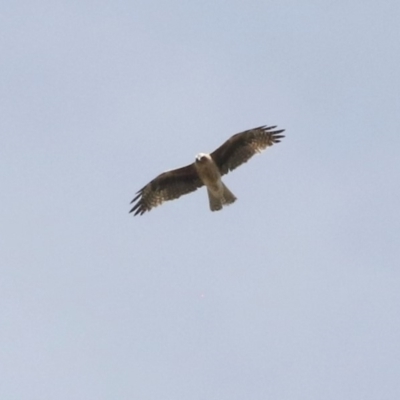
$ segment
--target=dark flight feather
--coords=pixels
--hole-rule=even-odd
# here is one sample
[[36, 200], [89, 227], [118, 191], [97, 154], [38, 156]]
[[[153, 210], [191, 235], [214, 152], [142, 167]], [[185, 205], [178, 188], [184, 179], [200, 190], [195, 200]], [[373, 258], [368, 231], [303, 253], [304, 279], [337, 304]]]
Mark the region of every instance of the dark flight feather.
[[266, 127], [268, 126], [263, 126], [245, 131], [234, 135], [212, 153], [211, 156], [218, 166], [222, 175], [226, 174], [249, 160], [254, 155], [280, 141], [284, 136], [279, 134], [285, 131], [283, 130], [274, 130], [277, 126]]
[[137, 192], [136, 196], [131, 202], [131, 204], [137, 202], [129, 212], [134, 212], [134, 215], [142, 214], [161, 204], [165, 201], [176, 199], [183, 195], [194, 191], [203, 185], [203, 184], [196, 172], [194, 164], [190, 164], [190, 165], [180, 168], [162, 173]]

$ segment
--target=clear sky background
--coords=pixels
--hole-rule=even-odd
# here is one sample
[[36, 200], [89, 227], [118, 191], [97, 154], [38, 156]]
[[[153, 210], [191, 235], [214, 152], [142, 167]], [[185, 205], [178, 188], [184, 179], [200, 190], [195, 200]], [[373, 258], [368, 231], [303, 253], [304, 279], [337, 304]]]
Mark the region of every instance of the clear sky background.
[[[400, 398], [400, 1], [180, 1], [73, 1], [3, 1], [0, 13], [0, 138], [0, 266], [0, 398], [7, 400], [155, 400], [247, 399], [311, 400], [395, 400]], [[264, 124], [286, 128], [285, 139], [224, 178], [239, 201], [217, 213], [210, 213], [205, 189], [155, 209], [139, 218], [128, 213], [133, 194], [162, 171], [192, 163], [197, 152], [210, 152], [235, 133]]]

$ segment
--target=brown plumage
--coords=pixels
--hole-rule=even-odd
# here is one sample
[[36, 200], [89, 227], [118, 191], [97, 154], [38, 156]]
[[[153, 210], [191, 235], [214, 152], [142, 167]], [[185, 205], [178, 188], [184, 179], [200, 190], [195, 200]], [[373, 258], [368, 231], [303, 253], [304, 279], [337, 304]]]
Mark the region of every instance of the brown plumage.
[[211, 211], [219, 210], [225, 205], [233, 203], [236, 198], [223, 183], [220, 178], [224, 175], [246, 162], [254, 155], [280, 141], [284, 136], [280, 134], [285, 130], [274, 130], [277, 126], [260, 126], [234, 135], [218, 148], [210, 154], [200, 153], [196, 158], [195, 162], [184, 167], [162, 173], [141, 189], [131, 203], [137, 202], [130, 211], [137, 215], [141, 215], [166, 201], [176, 199], [183, 195], [194, 191], [202, 186], [206, 185], [209, 197]]
[[152, 209], [152, 208], [162, 204], [164, 201], [177, 199], [182, 195], [195, 191], [195, 190], [204, 185], [197, 174], [194, 164], [190, 164], [190, 165], [177, 169], [162, 173], [141, 189], [137, 193], [136, 197], [131, 202], [131, 204], [138, 200], [134, 207], [129, 212], [135, 212], [134, 215], [141, 214]]

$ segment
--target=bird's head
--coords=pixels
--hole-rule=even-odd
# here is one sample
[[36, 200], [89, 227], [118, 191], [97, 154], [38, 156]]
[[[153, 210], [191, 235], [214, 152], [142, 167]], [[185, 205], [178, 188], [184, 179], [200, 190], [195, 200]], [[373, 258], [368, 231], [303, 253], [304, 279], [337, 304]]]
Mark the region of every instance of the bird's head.
[[208, 154], [203, 153], [199, 153], [196, 157], [195, 162], [198, 163], [202, 163], [206, 162], [210, 159], [210, 155]]

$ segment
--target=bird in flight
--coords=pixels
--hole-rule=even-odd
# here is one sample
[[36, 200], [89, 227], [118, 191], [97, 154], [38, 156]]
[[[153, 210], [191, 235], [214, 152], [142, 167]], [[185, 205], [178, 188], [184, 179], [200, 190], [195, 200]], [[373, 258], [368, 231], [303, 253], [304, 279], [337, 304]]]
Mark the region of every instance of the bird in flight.
[[260, 126], [234, 135], [213, 152], [209, 154], [205, 153], [199, 153], [192, 164], [162, 173], [137, 192], [131, 203], [135, 203], [130, 212], [136, 215], [141, 215], [160, 205], [166, 201], [173, 200], [194, 191], [203, 186], [207, 187], [210, 211], [216, 211], [221, 210], [223, 206], [231, 204], [236, 201], [236, 197], [222, 181], [221, 177], [249, 160], [252, 156], [277, 143], [283, 138], [281, 134], [284, 130], [275, 130], [276, 126]]

